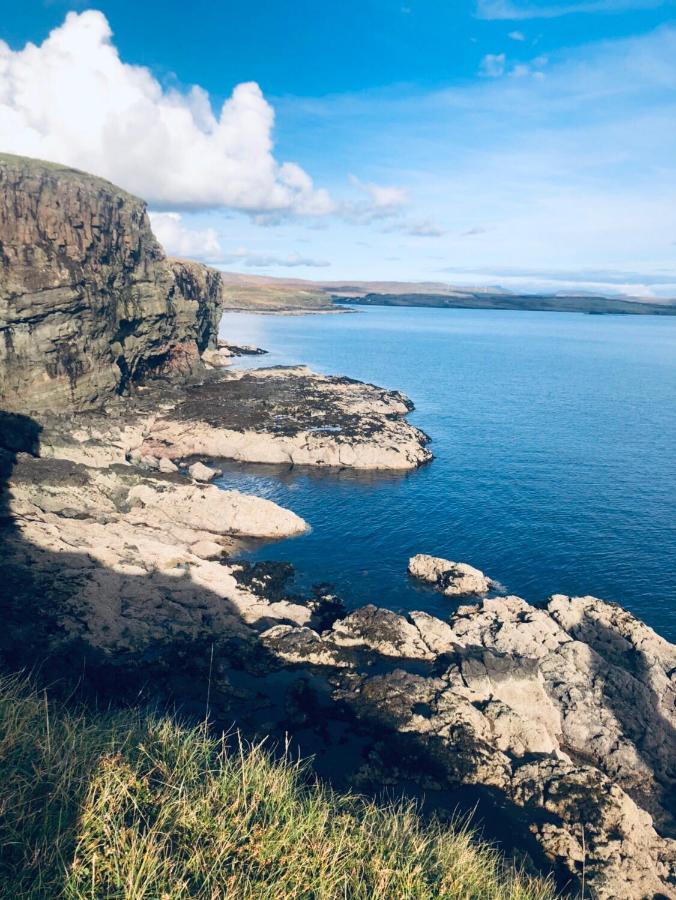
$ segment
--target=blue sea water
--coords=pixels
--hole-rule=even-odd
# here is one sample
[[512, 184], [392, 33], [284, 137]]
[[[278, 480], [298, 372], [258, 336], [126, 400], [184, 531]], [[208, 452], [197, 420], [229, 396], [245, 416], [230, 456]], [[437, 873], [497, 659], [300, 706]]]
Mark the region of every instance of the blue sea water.
[[321, 372], [342, 374], [404, 391], [417, 406], [409, 420], [431, 436], [434, 461], [405, 475], [364, 474], [228, 464], [220, 484], [268, 497], [302, 515], [313, 528], [308, 535], [254, 548], [247, 558], [288, 560], [296, 566], [300, 583], [331, 582], [350, 608], [368, 602], [398, 610], [423, 609], [447, 615], [454, 607], [448, 599], [412, 582], [405, 573], [409, 556], [421, 551], [473, 564], [503, 584], [506, 590], [536, 602], [553, 593], [590, 594], [622, 604], [671, 640], [676, 639], [676, 318], [475, 310], [445, 310], [379, 307], [344, 315], [272, 316], [230, 313], [224, 316], [220, 333], [235, 343], [254, 343], [271, 351], [268, 356], [243, 360], [244, 365], [304, 363]]

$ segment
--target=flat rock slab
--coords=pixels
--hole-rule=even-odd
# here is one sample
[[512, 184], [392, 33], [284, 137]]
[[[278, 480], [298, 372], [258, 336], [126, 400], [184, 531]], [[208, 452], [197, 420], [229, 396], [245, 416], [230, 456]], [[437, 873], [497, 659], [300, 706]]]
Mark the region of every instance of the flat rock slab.
[[244, 461], [361, 469], [403, 470], [412, 469], [431, 459], [427, 436], [406, 421], [405, 416], [413, 408], [411, 402], [399, 392], [386, 390], [347, 378], [318, 375], [303, 367], [262, 369], [236, 373], [187, 387], [179, 398], [156, 416], [145, 431], [140, 454], [158, 457], [186, 458], [195, 455]]

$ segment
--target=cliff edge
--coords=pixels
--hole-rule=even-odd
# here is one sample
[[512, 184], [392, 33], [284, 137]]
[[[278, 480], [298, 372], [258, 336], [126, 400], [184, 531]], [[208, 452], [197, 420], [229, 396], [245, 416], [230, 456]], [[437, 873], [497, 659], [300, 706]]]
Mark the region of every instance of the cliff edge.
[[214, 342], [223, 303], [220, 273], [201, 264], [168, 259], [153, 234], [144, 202], [102, 179], [63, 166], [0, 153], [0, 391], [5, 409], [37, 412], [94, 408], [151, 372], [189, 371], [199, 363], [199, 355]]

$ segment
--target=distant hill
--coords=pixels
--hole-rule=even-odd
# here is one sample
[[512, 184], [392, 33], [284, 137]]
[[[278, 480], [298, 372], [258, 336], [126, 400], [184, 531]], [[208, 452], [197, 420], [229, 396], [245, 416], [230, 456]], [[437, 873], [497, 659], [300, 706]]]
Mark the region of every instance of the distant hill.
[[437, 294], [415, 293], [390, 294], [370, 293], [360, 297], [343, 297], [341, 302], [364, 306], [390, 306], [487, 309], [577, 312], [592, 314], [669, 315], [676, 315], [676, 304], [672, 301], [661, 303], [630, 299], [600, 297], [595, 295], [563, 295], [491, 293], [468, 292], [460, 294]]
[[263, 312], [329, 312], [347, 306], [398, 306], [583, 312], [593, 314], [676, 315], [676, 299], [660, 300], [616, 296], [606, 297], [590, 294], [517, 294], [501, 288], [462, 288], [439, 282], [353, 281], [316, 282], [302, 279], [278, 278], [223, 272], [223, 279], [226, 309], [250, 309]]

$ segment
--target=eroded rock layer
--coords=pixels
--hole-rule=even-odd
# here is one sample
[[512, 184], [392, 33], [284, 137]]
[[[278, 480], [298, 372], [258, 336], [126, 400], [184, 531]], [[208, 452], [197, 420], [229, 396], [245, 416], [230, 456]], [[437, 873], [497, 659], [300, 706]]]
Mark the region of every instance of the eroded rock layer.
[[197, 263], [168, 260], [152, 232], [144, 203], [101, 179], [65, 167], [3, 154], [0, 158], [0, 393], [3, 408], [26, 412], [82, 409], [98, 405], [149, 372], [188, 371], [199, 365], [199, 354], [213, 344], [221, 311], [220, 274]]

